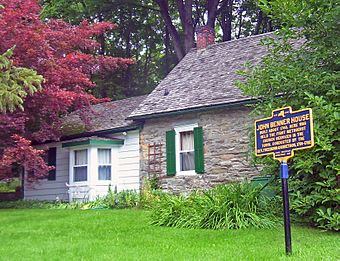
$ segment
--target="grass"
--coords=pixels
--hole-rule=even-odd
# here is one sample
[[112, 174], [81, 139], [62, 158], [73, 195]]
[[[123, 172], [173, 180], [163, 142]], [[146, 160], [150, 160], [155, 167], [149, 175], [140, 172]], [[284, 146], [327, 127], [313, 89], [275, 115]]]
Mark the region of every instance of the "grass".
[[139, 210], [89, 210], [85, 211], [77, 210], [68, 210], [27, 209], [23, 210], [0, 210], [0, 260], [177, 260], [308, 260], [340, 260], [340, 234], [325, 232], [314, 229], [296, 226], [292, 226], [293, 246], [293, 256], [287, 258], [284, 253], [284, 238], [282, 228], [276, 229], [254, 229], [215, 231], [209, 230], [196, 230], [158, 227], [149, 225], [148, 212]]

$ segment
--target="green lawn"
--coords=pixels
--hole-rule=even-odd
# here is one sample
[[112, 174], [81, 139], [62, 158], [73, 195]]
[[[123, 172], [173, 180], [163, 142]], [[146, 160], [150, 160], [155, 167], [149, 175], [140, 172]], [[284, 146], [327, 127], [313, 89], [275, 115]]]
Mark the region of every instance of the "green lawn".
[[197, 230], [156, 227], [148, 225], [148, 213], [140, 210], [89, 210], [85, 211], [77, 210], [31, 210], [0, 210], [0, 260], [157, 260], [279, 260], [340, 260], [340, 238], [339, 234], [323, 232], [319, 230], [294, 226], [292, 230], [293, 240], [293, 257], [287, 258], [284, 254], [284, 240], [282, 228], [267, 230], [253, 229], [233, 231], [219, 231]]

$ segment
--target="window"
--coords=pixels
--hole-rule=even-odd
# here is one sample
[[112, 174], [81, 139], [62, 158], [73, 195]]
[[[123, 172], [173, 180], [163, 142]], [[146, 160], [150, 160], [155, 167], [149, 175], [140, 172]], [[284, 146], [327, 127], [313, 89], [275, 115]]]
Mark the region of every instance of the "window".
[[53, 166], [55, 167], [54, 169], [49, 171], [47, 178], [47, 180], [52, 181], [56, 180], [56, 151], [56, 147], [52, 147], [48, 149], [47, 156], [47, 160], [48, 166]]
[[193, 130], [191, 131], [187, 131], [179, 132], [180, 146], [179, 151], [180, 157], [180, 171], [186, 171], [193, 170], [195, 169], [194, 154], [194, 134]]
[[88, 162], [87, 149], [82, 149], [84, 150], [75, 150], [74, 153], [74, 159], [73, 174], [73, 178], [74, 182], [87, 181], [87, 166]]
[[111, 149], [98, 149], [98, 180], [111, 180]]
[[166, 151], [167, 173], [168, 176], [173, 176], [177, 174], [183, 174], [188, 175], [198, 173], [204, 173], [204, 154], [203, 135], [203, 131], [202, 127], [197, 127], [197, 123], [192, 125], [181, 126], [166, 132]]

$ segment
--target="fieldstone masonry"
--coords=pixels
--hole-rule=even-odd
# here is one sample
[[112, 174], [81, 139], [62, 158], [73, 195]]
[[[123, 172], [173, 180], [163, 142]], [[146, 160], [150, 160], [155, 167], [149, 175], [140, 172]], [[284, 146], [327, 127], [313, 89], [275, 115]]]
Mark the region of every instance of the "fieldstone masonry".
[[[216, 185], [221, 184], [249, 179], [258, 174], [257, 169], [249, 164], [249, 147], [248, 143], [249, 137], [249, 132], [252, 122], [249, 116], [250, 109], [245, 106], [240, 108], [231, 108], [194, 113], [188, 113], [177, 116], [170, 116], [146, 120], [140, 134], [141, 178], [148, 176], [148, 144], [159, 143], [163, 143], [162, 150], [162, 174], [160, 180], [160, 184], [163, 190], [176, 193], [186, 193], [195, 190], [207, 189]], [[184, 125], [196, 123], [203, 128], [204, 138], [204, 151], [205, 173], [187, 176], [179, 175], [172, 177], [166, 176], [166, 150], [165, 143], [166, 131], [170, 130], [178, 126]]]

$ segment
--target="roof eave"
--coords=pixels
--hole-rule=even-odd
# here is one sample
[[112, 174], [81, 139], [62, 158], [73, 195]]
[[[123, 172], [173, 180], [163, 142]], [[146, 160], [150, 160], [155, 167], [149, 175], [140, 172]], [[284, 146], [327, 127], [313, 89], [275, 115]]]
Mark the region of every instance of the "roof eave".
[[78, 138], [94, 136], [99, 135], [112, 134], [127, 131], [137, 130], [141, 128], [141, 124], [136, 124], [128, 126], [114, 128], [96, 131], [90, 132], [85, 132], [77, 134], [63, 136], [60, 140], [63, 141]]
[[206, 105], [197, 107], [181, 109], [177, 110], [170, 111], [166, 111], [155, 113], [132, 116], [128, 116], [127, 120], [141, 120], [160, 117], [169, 116], [173, 116], [184, 113], [200, 112], [208, 110], [212, 110], [225, 108], [232, 107], [237, 107], [258, 102], [259, 98], [249, 98], [245, 99], [232, 102], [218, 104]]
[[98, 146], [105, 145], [109, 146], [122, 145], [124, 144], [124, 140], [120, 139], [102, 140], [94, 138], [87, 138], [89, 139], [79, 141], [75, 140], [67, 141], [63, 143], [62, 144], [62, 148], [69, 148], [83, 146]]

